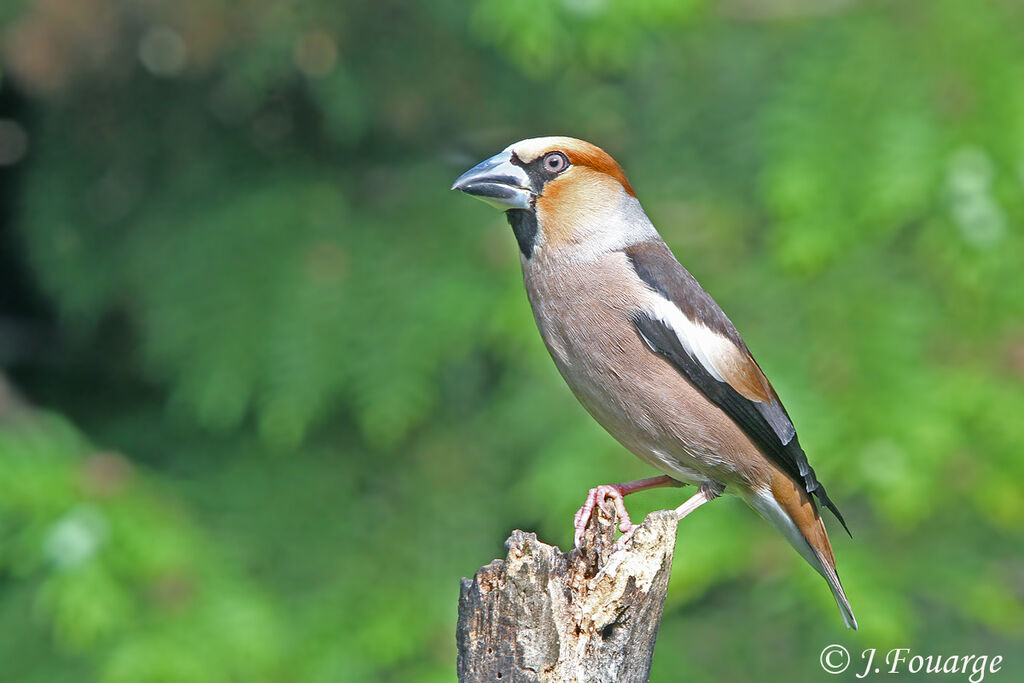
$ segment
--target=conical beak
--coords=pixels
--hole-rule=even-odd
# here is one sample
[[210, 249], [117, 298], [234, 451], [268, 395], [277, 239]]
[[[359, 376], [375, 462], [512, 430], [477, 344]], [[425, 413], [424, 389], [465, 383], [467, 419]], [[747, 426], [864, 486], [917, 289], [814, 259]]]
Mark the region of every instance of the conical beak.
[[462, 191], [498, 208], [504, 210], [516, 208], [523, 209], [530, 208], [534, 193], [529, 177], [523, 168], [512, 163], [512, 157], [510, 151], [503, 151], [472, 168], [457, 179], [451, 189]]

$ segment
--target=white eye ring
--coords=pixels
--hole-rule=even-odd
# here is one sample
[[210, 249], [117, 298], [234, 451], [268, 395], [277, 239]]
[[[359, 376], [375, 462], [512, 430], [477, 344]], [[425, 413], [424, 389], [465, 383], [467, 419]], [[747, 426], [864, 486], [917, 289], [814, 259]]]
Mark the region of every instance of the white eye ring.
[[569, 166], [568, 161], [564, 154], [560, 152], [551, 152], [544, 156], [543, 163], [544, 169], [549, 172], [555, 174], [562, 172]]

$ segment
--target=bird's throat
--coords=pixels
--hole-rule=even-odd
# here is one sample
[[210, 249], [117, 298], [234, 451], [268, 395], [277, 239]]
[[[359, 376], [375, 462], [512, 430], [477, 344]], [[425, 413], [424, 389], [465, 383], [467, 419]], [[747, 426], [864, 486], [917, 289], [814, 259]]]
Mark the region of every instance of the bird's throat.
[[520, 250], [524, 257], [528, 259], [531, 257], [537, 237], [538, 229], [536, 211], [532, 209], [511, 209], [506, 212], [508, 221], [512, 228]]

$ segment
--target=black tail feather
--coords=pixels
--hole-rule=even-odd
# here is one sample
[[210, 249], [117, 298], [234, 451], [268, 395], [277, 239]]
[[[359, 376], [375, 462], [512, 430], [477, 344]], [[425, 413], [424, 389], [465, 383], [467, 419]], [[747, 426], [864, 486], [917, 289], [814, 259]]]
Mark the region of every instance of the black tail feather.
[[819, 483], [813, 493], [818, 499], [824, 507], [828, 508], [837, 519], [852, 540], [852, 534], [847, 525], [842, 515], [839, 511], [837, 507], [828, 496], [823, 487]]

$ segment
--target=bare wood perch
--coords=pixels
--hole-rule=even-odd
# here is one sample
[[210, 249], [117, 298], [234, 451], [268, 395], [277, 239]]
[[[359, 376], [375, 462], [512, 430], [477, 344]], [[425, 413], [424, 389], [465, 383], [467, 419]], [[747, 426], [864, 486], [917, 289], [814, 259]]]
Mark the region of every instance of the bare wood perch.
[[655, 642], [664, 604], [674, 549], [677, 521], [672, 511], [658, 511], [648, 516], [636, 532], [629, 549], [614, 551], [614, 522], [605, 511], [597, 509], [586, 531], [583, 552], [575, 549], [567, 553], [538, 541], [535, 534], [515, 530], [507, 541], [508, 555], [480, 568], [472, 581], [462, 578], [457, 631], [459, 683], [498, 682], [605, 682], [628, 683], [648, 681]]

